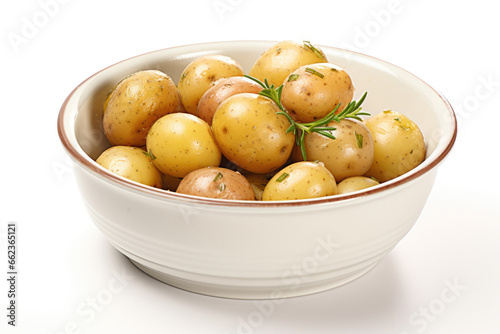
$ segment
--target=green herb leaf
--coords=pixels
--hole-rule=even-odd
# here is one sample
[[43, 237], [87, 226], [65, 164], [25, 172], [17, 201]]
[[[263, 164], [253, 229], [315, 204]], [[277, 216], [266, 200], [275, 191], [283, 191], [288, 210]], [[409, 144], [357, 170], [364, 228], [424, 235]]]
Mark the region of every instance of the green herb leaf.
[[156, 158], [156, 157], [153, 153], [151, 149], [149, 149], [148, 156], [149, 156], [151, 160], [155, 160]]
[[321, 73], [312, 68], [308, 67], [306, 67], [305, 70], [307, 72], [317, 76], [321, 78], [324, 78], [324, 75]]
[[324, 57], [322, 53], [315, 47], [312, 45], [310, 41], [303, 41], [304, 45], [308, 48], [312, 50], [319, 58], [324, 59]]
[[224, 176], [223, 175], [220, 171], [215, 177], [214, 176], [213, 182], [215, 182]]
[[299, 74], [290, 74], [288, 78], [287, 82], [295, 81], [299, 78]]
[[361, 148], [363, 147], [363, 135], [359, 134], [355, 132], [355, 136], [356, 142], [358, 147]]
[[286, 179], [289, 175], [289, 174], [285, 172], [281, 174], [276, 180], [277, 182], [281, 182]]

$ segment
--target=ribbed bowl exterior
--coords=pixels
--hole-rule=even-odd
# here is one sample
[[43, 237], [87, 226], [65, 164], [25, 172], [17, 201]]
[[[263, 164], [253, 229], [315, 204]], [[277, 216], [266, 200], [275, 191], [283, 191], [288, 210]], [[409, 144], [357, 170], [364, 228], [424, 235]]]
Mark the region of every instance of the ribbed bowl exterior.
[[80, 170], [76, 173], [79, 186], [90, 216], [114, 247], [131, 259], [138, 267], [150, 275], [169, 284], [198, 293], [233, 298], [263, 299], [296, 296], [324, 290], [344, 284], [362, 275], [379, 262], [410, 230], [420, 214], [433, 184], [435, 173], [429, 173], [406, 186], [382, 193], [375, 198], [361, 198], [355, 201], [339, 202], [332, 205], [314, 205], [298, 208], [251, 208], [210, 206], [171, 202], [155, 199], [140, 192], [126, 192], [118, 185], [102, 181], [94, 175]]

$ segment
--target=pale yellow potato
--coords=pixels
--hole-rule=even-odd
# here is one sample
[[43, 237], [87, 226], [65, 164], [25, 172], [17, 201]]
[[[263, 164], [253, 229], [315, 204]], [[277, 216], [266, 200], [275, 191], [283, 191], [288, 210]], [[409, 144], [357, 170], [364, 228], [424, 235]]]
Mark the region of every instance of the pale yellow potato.
[[293, 200], [315, 198], [333, 195], [337, 195], [337, 185], [334, 177], [324, 165], [322, 162], [311, 162], [304, 161], [291, 164], [281, 170], [269, 181], [264, 190], [262, 197], [262, 201], [270, 201]]
[[155, 121], [164, 115], [178, 111], [180, 107], [180, 98], [175, 84], [169, 76], [159, 71], [153, 70], [138, 71], [119, 82], [109, 95], [104, 104], [103, 126], [105, 135], [112, 145], [138, 146], [145, 146], [148, 131]]
[[241, 93], [228, 98], [218, 108], [213, 118], [212, 127], [215, 138], [222, 152], [227, 159], [245, 170], [255, 173], [268, 173], [281, 167], [288, 159], [292, 150], [295, 139], [294, 133], [285, 133], [290, 124], [288, 120], [284, 115], [277, 114], [281, 109], [269, 98], [253, 93]]
[[211, 198], [237, 200], [255, 200], [254, 192], [249, 182], [244, 176], [239, 173], [226, 168], [216, 167], [207, 167], [192, 171], [183, 178], [177, 189], [177, 193], [180, 193]]
[[425, 160], [426, 148], [424, 137], [419, 128], [414, 122], [404, 115], [398, 112], [388, 110], [371, 117], [364, 122], [372, 134], [374, 142], [374, 158], [373, 163], [365, 175], [370, 177], [374, 177], [381, 182], [385, 182], [404, 174], [416, 167]]
[[219, 106], [223, 101], [231, 96], [241, 93], [259, 93], [262, 89], [262, 87], [254, 81], [248, 78], [241, 76], [219, 79], [214, 85], [205, 92], [198, 103], [197, 116], [206, 121], [210, 126], [212, 123], [213, 116]]
[[243, 76], [244, 72], [242, 66], [236, 61], [228, 56], [220, 55], [207, 55], [195, 59], [186, 67], [182, 73], [177, 85], [181, 98], [181, 100], [186, 112], [196, 115], [199, 101], [205, 92], [217, 81], [222, 78], [226, 78], [236, 76]]
[[368, 177], [362, 176], [353, 176], [355, 177], [350, 177], [343, 180], [337, 184], [338, 194], [344, 194], [353, 192], [361, 190], [381, 184], [377, 180]]
[[312, 122], [323, 118], [338, 106], [336, 113], [341, 112], [352, 100], [354, 93], [354, 86], [348, 73], [338, 66], [330, 63], [318, 63], [302, 66], [290, 74], [283, 84], [282, 96], [281, 101], [283, 106], [296, 121], [303, 123]]
[[151, 128], [147, 137], [147, 150], [156, 167], [163, 173], [175, 177], [182, 178], [192, 171], [203, 167], [214, 166], [219, 166], [221, 159], [221, 153], [214, 139], [209, 125], [204, 121], [193, 115], [185, 113], [173, 113], [160, 118]]
[[288, 40], [279, 42], [264, 52], [256, 61], [248, 74], [262, 81], [266, 78], [270, 84], [274, 84], [276, 88], [281, 85], [290, 74], [301, 66], [316, 63], [321, 63], [328, 62], [327, 58], [323, 52], [319, 47], [307, 42], [297, 42]]
[[112, 146], [106, 150], [97, 158], [96, 162], [100, 165], [113, 173], [126, 178], [149, 186], [161, 188], [162, 186], [162, 175], [158, 169], [157, 169], [148, 155], [147, 152], [140, 148], [127, 146]]
[[[323, 162], [328, 170], [334, 175], [335, 179], [339, 182], [348, 177], [364, 175], [368, 170], [372, 164], [374, 156], [374, 143], [370, 132], [366, 126], [360, 121], [352, 119], [343, 119], [339, 122], [333, 121], [327, 125], [337, 128], [330, 133], [337, 139], [331, 139], [320, 134], [316, 133], [305, 134], [304, 142], [307, 160], [312, 161], [318, 160]], [[296, 148], [293, 155], [294, 161], [303, 160], [300, 150]]]

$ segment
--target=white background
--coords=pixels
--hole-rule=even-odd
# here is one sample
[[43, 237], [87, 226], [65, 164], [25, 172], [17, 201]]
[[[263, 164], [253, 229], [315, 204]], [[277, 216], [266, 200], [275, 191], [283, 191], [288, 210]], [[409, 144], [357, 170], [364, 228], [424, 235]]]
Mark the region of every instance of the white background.
[[[330, 1], [213, 0], [183, 1], [24, 0], [2, 2], [0, 10], [1, 33], [0, 90], [1, 98], [0, 305], [0, 332], [44, 334], [67, 333], [372, 333], [397, 334], [432, 333], [500, 333], [500, 241], [500, 184], [498, 175], [500, 78], [498, 36], [500, 21], [492, 1], [459, 2], [422, 0]], [[392, 62], [419, 76], [445, 95], [455, 109], [459, 123], [459, 134], [454, 149], [440, 169], [434, 189], [417, 224], [396, 248], [373, 270], [356, 281], [336, 289], [275, 304], [222, 299], [197, 295], [170, 287], [146, 276], [109, 245], [87, 216], [73, 178], [72, 167], [57, 137], [56, 119], [61, 104], [74, 87], [93, 73], [120, 60], [153, 50], [193, 43], [230, 40], [285, 40], [309, 40], [319, 44], [349, 48]], [[7, 326], [7, 273], [6, 226], [9, 221], [18, 224], [18, 328]]]

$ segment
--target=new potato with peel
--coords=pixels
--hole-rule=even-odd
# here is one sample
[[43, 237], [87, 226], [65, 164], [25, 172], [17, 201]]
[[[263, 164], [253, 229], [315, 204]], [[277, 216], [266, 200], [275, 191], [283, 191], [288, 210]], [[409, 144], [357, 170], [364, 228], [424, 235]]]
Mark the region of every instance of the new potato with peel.
[[169, 76], [159, 71], [153, 70], [138, 71], [119, 82], [109, 95], [104, 104], [103, 126], [105, 135], [112, 145], [143, 146], [146, 144], [146, 137], [149, 130], [155, 121], [161, 117], [170, 113], [178, 112], [181, 108], [179, 95], [175, 84]]
[[[311, 161], [318, 160], [324, 163], [327, 168], [334, 176], [338, 183], [347, 177], [364, 175], [368, 170], [372, 164], [374, 157], [374, 145], [371, 133], [367, 127], [360, 121], [353, 119], [343, 119], [339, 122], [333, 121], [327, 125], [337, 128], [329, 132], [337, 139], [332, 139], [315, 132], [306, 134], [304, 138], [304, 145], [307, 159]], [[298, 147], [295, 146], [293, 156], [294, 161], [304, 160]]]
[[296, 121], [305, 123], [315, 121], [326, 116], [339, 105], [336, 111], [338, 115], [353, 99], [354, 91], [354, 87], [351, 79], [347, 72], [338, 66], [330, 63], [318, 63], [302, 66], [290, 74], [283, 84], [281, 100], [283, 106]]
[[337, 195], [337, 185], [334, 177], [324, 165], [322, 162], [313, 162], [303, 161], [289, 165], [278, 172], [267, 184], [262, 195], [262, 201], [270, 201], [293, 200], [315, 198], [333, 195]]
[[426, 151], [426, 147], [424, 137], [417, 124], [401, 113], [390, 110], [386, 110], [367, 119], [365, 123], [373, 137], [374, 145], [374, 157], [373, 162], [365, 175], [370, 177], [374, 177], [381, 182], [385, 182], [404, 174], [418, 166], [425, 159]]
[[97, 159], [96, 162], [103, 167], [115, 174], [140, 183], [153, 187], [162, 188], [162, 175], [158, 169], [155, 166], [147, 154], [147, 152], [140, 148], [127, 146], [112, 146], [104, 151]]
[[353, 192], [361, 190], [375, 186], [381, 184], [377, 180], [368, 177], [362, 176], [353, 176], [343, 180], [337, 184], [338, 194], [344, 194]]
[[233, 163], [250, 172], [257, 173], [268, 173], [281, 167], [289, 159], [295, 140], [294, 134], [285, 132], [291, 124], [284, 115], [277, 114], [281, 109], [269, 98], [253, 93], [242, 93], [230, 97], [223, 102], [215, 112], [212, 123], [213, 134], [224, 156]]
[[219, 166], [221, 159], [221, 153], [217, 144], [214, 139], [209, 125], [204, 121], [193, 115], [186, 113], [173, 113], [160, 118], [151, 128], [147, 137], [147, 151], [156, 167], [163, 173], [175, 177], [182, 178], [194, 170], [205, 167], [212, 166]]
[[254, 190], [248, 180], [241, 174], [230, 169], [218, 167], [207, 167], [194, 170], [185, 176], [180, 183], [177, 189], [178, 193], [188, 194], [198, 196], [212, 198], [238, 200], [255, 200]]
[[281, 41], [265, 51], [256, 61], [250, 71], [249, 75], [262, 81], [266, 78], [271, 86], [272, 83], [275, 87], [280, 86], [290, 74], [301, 66], [309, 64], [320, 63], [324, 63], [328, 61], [326, 56], [320, 48], [306, 41], [302, 42], [290, 41]]

